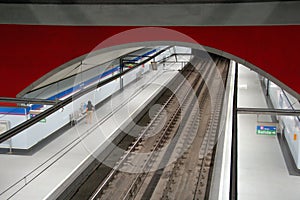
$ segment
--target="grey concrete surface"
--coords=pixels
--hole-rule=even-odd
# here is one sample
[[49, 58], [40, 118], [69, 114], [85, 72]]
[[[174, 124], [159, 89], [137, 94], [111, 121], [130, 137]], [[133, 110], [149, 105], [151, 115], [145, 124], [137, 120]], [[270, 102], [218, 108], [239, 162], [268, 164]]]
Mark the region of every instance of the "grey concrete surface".
[[299, 16], [300, 5], [300, 1], [253, 2], [241, 3], [195, 3], [175, 4], [170, 1], [162, 1], [170, 3], [152, 4], [59, 4], [14, 4], [0, 3], [0, 24], [31, 24], [64, 25], [120, 25], [124, 26], [128, 25], [151, 26], [220, 26], [257, 25], [287, 25], [300, 23], [300, 14]]

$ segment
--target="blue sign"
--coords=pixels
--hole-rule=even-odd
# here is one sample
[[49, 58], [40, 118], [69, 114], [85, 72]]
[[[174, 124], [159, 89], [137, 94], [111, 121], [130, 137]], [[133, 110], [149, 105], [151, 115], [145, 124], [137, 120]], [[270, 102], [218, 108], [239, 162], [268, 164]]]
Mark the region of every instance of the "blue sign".
[[257, 126], [256, 131], [257, 134], [260, 135], [276, 135], [277, 131], [276, 133], [276, 126]]

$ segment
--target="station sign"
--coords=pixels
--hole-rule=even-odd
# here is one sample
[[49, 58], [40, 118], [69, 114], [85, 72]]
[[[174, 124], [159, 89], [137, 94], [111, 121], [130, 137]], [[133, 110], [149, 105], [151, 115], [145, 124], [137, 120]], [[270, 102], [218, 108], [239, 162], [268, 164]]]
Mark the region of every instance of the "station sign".
[[256, 134], [259, 135], [276, 135], [277, 131], [277, 130], [276, 126], [272, 126], [268, 125], [270, 126], [258, 125], [260, 126], [257, 126], [256, 130]]

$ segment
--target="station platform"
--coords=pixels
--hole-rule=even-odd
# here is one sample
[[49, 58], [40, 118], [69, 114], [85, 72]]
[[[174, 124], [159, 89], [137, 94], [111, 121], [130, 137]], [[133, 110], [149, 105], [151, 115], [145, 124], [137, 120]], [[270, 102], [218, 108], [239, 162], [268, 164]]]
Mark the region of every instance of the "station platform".
[[[134, 118], [163, 90], [164, 86], [171, 82], [178, 73], [177, 67], [173, 66], [166, 70], [161, 69], [148, 72], [140, 79], [128, 85], [124, 90], [113, 95], [100, 106], [93, 114], [93, 120], [91, 124], [87, 123], [85, 119], [81, 121], [76, 125], [64, 131], [60, 135], [32, 154], [25, 155], [5, 154], [0, 154], [0, 175], [1, 179], [0, 186], [0, 199], [56, 199], [97, 156], [106, 146], [105, 141], [110, 141], [134, 122]], [[238, 114], [238, 193], [237, 198], [243, 200], [254, 200], [261, 199], [266, 200], [299, 199], [300, 193], [300, 176], [290, 175], [277, 137], [269, 135], [256, 135], [256, 128], [258, 121], [272, 122], [272, 118], [268, 116], [259, 116], [252, 114]], [[238, 95], [238, 107], [267, 108], [268, 105], [261, 85], [261, 81], [258, 74], [239, 64]], [[224, 196], [217, 199], [228, 199]]]
[[[272, 121], [271, 117], [267, 116], [259, 116], [252, 114], [238, 114], [238, 187], [238, 192], [237, 197], [241, 200], [280, 200], [285, 199], [294, 200], [298, 200], [300, 195], [300, 177], [296, 176], [290, 175], [281, 150], [277, 136], [265, 135], [256, 135], [256, 126], [258, 121]], [[268, 107], [258, 74], [239, 64], [238, 95], [238, 107], [264, 108]]]
[[143, 77], [125, 87], [122, 92], [118, 92], [110, 97], [93, 113], [93, 120], [91, 124], [86, 122], [86, 119], [82, 120], [76, 125], [66, 130], [53, 140], [31, 155], [0, 154], [0, 175], [1, 179], [0, 184], [0, 199], [56, 199], [63, 191], [95, 158], [99, 152], [104, 149], [106, 144], [104, 142], [108, 140], [112, 141], [114, 137], [135, 121], [134, 118], [165, 88], [164, 86], [171, 82], [179, 72], [176, 70], [166, 70], [161, 69], [151, 71], [143, 75]]

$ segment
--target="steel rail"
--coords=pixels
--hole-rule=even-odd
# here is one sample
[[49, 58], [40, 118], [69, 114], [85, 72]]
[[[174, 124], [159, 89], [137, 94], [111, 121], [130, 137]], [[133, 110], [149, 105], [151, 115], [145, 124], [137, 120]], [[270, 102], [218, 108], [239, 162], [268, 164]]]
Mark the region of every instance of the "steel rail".
[[[147, 166], [147, 165], [152, 158], [155, 152], [155, 150], [159, 149], [160, 147], [161, 142], [164, 137], [171, 126], [173, 121], [175, 120], [178, 114], [181, 110], [180, 106], [178, 106], [178, 107], [172, 116], [168, 123], [166, 128], [164, 128], [164, 130], [155, 146], [154, 146], [153, 150], [150, 155], [147, 159], [142, 167], [144, 170]], [[128, 188], [127, 192], [123, 198], [122, 198], [123, 200], [128, 199], [128, 196], [131, 192], [135, 185], [135, 184], [139, 179], [139, 177], [145, 175], [145, 173], [141, 174], [139, 174], [134, 180], [131, 184], [129, 190]], [[191, 87], [184, 97], [183, 101], [184, 103], [187, 99], [192, 89]], [[150, 171], [146, 172], [148, 174], [149, 172]]]
[[[214, 109], [214, 110], [211, 116], [210, 115], [210, 120], [208, 125], [206, 129], [206, 136], [204, 139], [204, 141], [207, 136], [207, 140], [205, 145], [204, 146], [203, 160], [202, 161], [200, 170], [199, 175], [197, 179], [196, 186], [196, 190], [195, 190], [193, 199], [197, 199], [196, 197], [198, 194], [200, 180], [202, 173], [203, 175], [203, 170], [205, 166], [205, 160], [204, 162], [205, 156], [210, 150], [210, 144], [211, 136], [213, 132], [214, 126], [213, 126], [217, 119], [216, 120], [216, 116], [219, 116], [219, 113], [215, 111], [217, 111], [217, 104], [218, 104], [220, 100], [220, 90], [223, 88], [219, 88], [217, 92], [217, 100], [219, 100], [219, 101], [214, 102], [214, 105], [212, 105]], [[217, 69], [215, 67], [213, 71], [212, 69], [209, 74], [208, 72], [206, 75], [206, 78], [209, 78], [209, 83], [206, 84], [209, 85], [214, 81], [213, 76], [216, 72]], [[201, 100], [201, 104], [203, 104], [203, 102], [207, 97], [207, 90], [206, 90]], [[198, 150], [200, 151], [199, 153], [201, 154], [202, 147], [203, 143], [202, 142], [201, 148]], [[218, 59], [216, 65], [219, 65], [220, 61]]]
[[281, 109], [263, 108], [240, 108], [242, 107], [238, 108], [237, 109], [238, 114], [250, 114], [267, 115], [276, 115], [293, 116], [300, 116], [300, 110], [288, 109]]
[[[199, 107], [198, 108], [196, 102], [193, 106], [193, 108], [190, 116], [191, 122], [192, 120], [190, 127], [189, 125], [188, 130], [185, 134], [192, 135], [191, 133], [195, 127], [196, 128], [198, 129], [199, 124], [196, 123], [197, 120], [200, 120], [201, 112], [202, 114], [201, 108], [204, 104], [204, 98], [201, 98], [201, 100], [198, 104]], [[171, 188], [170, 185], [172, 185], [171, 180], [175, 175], [175, 168], [177, 164], [178, 166], [179, 160], [180, 159], [178, 159], [172, 168], [171, 173], [169, 177], [167, 182], [167, 186], [164, 188], [163, 193], [162, 199], [168, 199], [168, 195], [167, 194], [169, 191], [168, 187]], [[187, 142], [188, 138], [185, 138], [183, 144], [187, 144]], [[202, 82], [202, 87], [200, 84], [199, 88], [203, 88], [204, 82]], [[198, 92], [198, 96], [200, 94], [201, 90]], [[195, 136], [196, 138], [197, 133], [196, 132], [194, 138]], [[198, 130], [195, 131], [197, 132]], [[198, 123], [200, 123], [199, 121]], [[164, 171], [163, 173], [165, 173]]]
[[[178, 91], [183, 84], [184, 84], [186, 79], [184, 79], [181, 83], [175, 90], [171, 96], [164, 104], [160, 109], [151, 122], [147, 125], [146, 129], [142, 132], [135, 142], [130, 148], [128, 151], [122, 158], [118, 163], [118, 164], [110, 173], [101, 185], [100, 185], [89, 199], [92, 200], [96, 199], [96, 198], [101, 191], [103, 190], [106, 185], [114, 175], [123, 163], [141, 140], [145, 135], [149, 129], [154, 123], [155, 121], [163, 111], [168, 105], [169, 103]], [[187, 75], [189, 76], [192, 72], [191, 72]]]
[[17, 103], [32, 104], [36, 104], [49, 105], [53, 105], [57, 104], [60, 100], [54, 100], [56, 101], [44, 99], [28, 98], [16, 98], [4, 97], [0, 97], [0, 102], [6, 102]]
[[[212, 114], [210, 120], [207, 130], [206, 128], [207, 140], [204, 148], [203, 158], [199, 175], [197, 181], [196, 188], [193, 199], [197, 199], [198, 191], [199, 191], [201, 175], [203, 175], [205, 166], [206, 165], [205, 161], [206, 155], [212, 151], [213, 151], [213, 146], [211, 146], [211, 142], [214, 141], [215, 141], [216, 138], [211, 135], [214, 133], [216, 134], [219, 128], [214, 126], [217, 121], [218, 123], [220, 116], [220, 108], [216, 105], [224, 98], [221, 98], [222, 94], [222, 90], [221, 92], [219, 88], [218, 95], [218, 102], [215, 102], [215, 108], [213, 112], [213, 116]], [[200, 150], [201, 152], [201, 149]], [[207, 188], [207, 185], [206, 186]]]
[[[155, 150], [159, 148], [161, 143], [160, 143], [166, 134], [170, 127], [170, 126], [175, 119], [178, 113], [179, 113], [181, 109], [179, 106], [174, 112], [174, 113], [169, 121], [166, 128], [165, 127], [164, 131], [160, 137], [158, 141], [153, 149], [154, 149], [151, 153], [147, 160], [145, 162], [143, 166], [143, 170], [144, 169], [146, 168], [148, 163], [151, 159], [152, 158], [154, 153], [155, 153]], [[122, 198], [123, 200], [128, 199], [128, 195], [131, 194], [131, 190], [134, 188], [135, 184], [139, 179], [140, 176], [144, 176], [146, 174], [144, 173], [145, 174], [138, 175], [131, 184], [129, 190], [128, 188], [127, 192], [123, 198]], [[190, 96], [191, 98], [190, 94], [193, 89], [194, 88], [188, 88], [190, 89], [186, 92], [182, 102], [185, 102], [182, 104], [185, 104], [187, 100], [188, 100]], [[196, 80], [193, 84], [193, 86], [197, 85], [197, 81]], [[203, 78], [201, 82], [203, 83], [202, 85], [203, 87], [204, 82]], [[199, 77], [195, 79], [197, 80], [202, 77]], [[187, 114], [187, 110], [189, 110], [188, 108], [186, 111]], [[150, 172], [145, 173], [147, 174]]]
[[[173, 145], [169, 145], [167, 148], [166, 152], [163, 156], [160, 162], [159, 166], [171, 157], [173, 153], [167, 156], [168, 152], [173, 152], [177, 145], [180, 138], [184, 132], [185, 128], [189, 128], [189, 125], [187, 125], [190, 119], [192, 123], [191, 127], [197, 119], [195, 118], [197, 117], [191, 117], [191, 114], [197, 109], [196, 113], [200, 113], [199, 105], [200, 104], [196, 103], [199, 99], [197, 98], [203, 89], [205, 83], [205, 79], [204, 78], [199, 76], [193, 85], [195, 90], [195, 96], [187, 96], [191, 93], [191, 89], [188, 91], [185, 97], [185, 101], [183, 105], [183, 107], [187, 106], [188, 108], [181, 109], [185, 111], [181, 121], [180, 123], [186, 124], [183, 126], [181, 126], [177, 128], [172, 140]], [[151, 189], [151, 182], [155, 179], [160, 178], [164, 172], [164, 169], [162, 173], [157, 171], [154, 174], [151, 179], [151, 181], [144, 193], [142, 199], [145, 199], [153, 195], [154, 190]], [[205, 74], [210, 73], [210, 68], [206, 68]]]
[[[202, 91], [204, 91], [204, 94], [203, 92], [202, 97], [199, 96], [200, 101], [199, 102], [199, 111], [198, 109], [195, 115], [194, 113], [191, 119], [192, 122], [189, 128], [192, 131], [195, 126], [197, 115], [200, 119], [200, 116], [203, 111], [202, 112], [202, 107], [203, 107], [208, 95], [208, 91], [207, 89]], [[172, 185], [171, 181], [173, 176], [174, 176], [176, 164], [177, 166], [179, 162], [179, 160], [178, 160], [171, 171], [171, 176], [170, 174], [169, 178], [167, 182], [167, 185]], [[161, 198], [166, 199], [168, 199], [169, 198], [167, 194], [171, 189], [171, 187], [170, 186], [166, 186], [164, 190], [164, 196]], [[207, 78], [211, 76], [212, 76], [213, 70], [205, 74], [206, 79]], [[196, 188], [199, 188], [198, 187], [198, 181], [197, 181]], [[212, 78], [210, 78], [209, 81], [210, 83], [212, 80]], [[194, 195], [196, 195], [196, 193], [197, 189], [196, 189]], [[188, 132], [190, 136], [190, 132], [188, 130]], [[200, 148], [199, 150], [200, 152], [202, 148]], [[207, 142], [207, 146], [209, 143], [210, 142]], [[199, 93], [200, 95], [200, 90]], [[202, 87], [201, 85], [200, 87]], [[197, 131], [199, 131], [198, 129]], [[198, 180], [200, 179], [196, 179]], [[200, 175], [199, 176], [200, 178]]]

